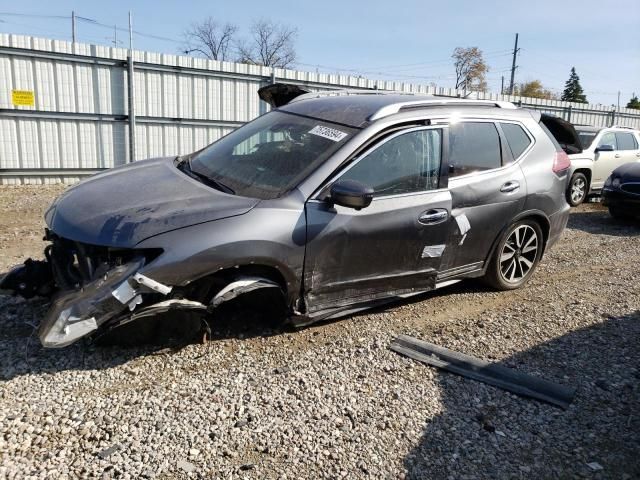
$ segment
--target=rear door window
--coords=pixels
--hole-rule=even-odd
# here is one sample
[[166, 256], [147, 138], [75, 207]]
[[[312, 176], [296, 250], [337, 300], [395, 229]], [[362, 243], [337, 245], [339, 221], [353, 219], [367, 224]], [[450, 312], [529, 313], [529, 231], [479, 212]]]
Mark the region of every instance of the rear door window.
[[502, 164], [500, 137], [495, 125], [491, 122], [459, 122], [451, 125], [449, 136], [449, 163], [451, 170], [448, 177], [454, 177], [476, 172], [499, 168]]
[[638, 149], [638, 145], [634, 137], [631, 133], [617, 132], [616, 131], [615, 136], [618, 150], [634, 150]]
[[516, 124], [510, 123], [500, 123], [501, 126], [506, 138], [514, 159], [517, 160], [528, 147], [531, 143], [531, 140], [522, 127]]
[[603, 135], [598, 144], [598, 148], [604, 145], [611, 145], [615, 151], [618, 149], [617, 145], [616, 136], [614, 132], [608, 132]]

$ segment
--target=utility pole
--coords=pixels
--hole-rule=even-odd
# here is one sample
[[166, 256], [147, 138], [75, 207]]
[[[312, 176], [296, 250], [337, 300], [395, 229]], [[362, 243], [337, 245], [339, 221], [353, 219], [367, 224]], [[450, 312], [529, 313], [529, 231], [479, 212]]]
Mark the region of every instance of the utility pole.
[[71, 16], [72, 22], [72, 43], [75, 43], [76, 41], [76, 20], [75, 11], [72, 11], [72, 18]]
[[515, 44], [513, 52], [513, 58], [512, 62], [511, 75], [509, 91], [509, 95], [513, 95], [514, 87], [514, 83], [515, 71], [517, 67], [516, 64], [516, 59], [518, 51], [519, 51], [518, 46], [518, 38], [519, 34], [517, 33], [516, 32], [515, 40]]
[[504, 95], [504, 75], [502, 75], [501, 78], [501, 95]]
[[133, 34], [132, 27], [132, 15], [130, 10], [129, 13], [129, 45], [130, 55], [132, 55], [133, 47], [133, 40], [132, 32]]
[[619, 90], [617, 93], [617, 110], [619, 113], [620, 109], [620, 97], [621, 93]]
[[129, 50], [127, 58], [128, 99], [128, 112], [129, 134], [129, 162], [134, 162], [136, 158], [136, 123], [134, 107], [134, 71], [133, 56], [132, 25], [132, 15], [130, 10], [129, 12]]

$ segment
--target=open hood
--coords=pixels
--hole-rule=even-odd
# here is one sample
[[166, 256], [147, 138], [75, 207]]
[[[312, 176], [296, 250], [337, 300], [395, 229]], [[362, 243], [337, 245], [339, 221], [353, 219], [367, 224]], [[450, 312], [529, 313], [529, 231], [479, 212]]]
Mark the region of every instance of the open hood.
[[84, 243], [103, 246], [131, 248], [143, 240], [161, 233], [197, 224], [243, 214], [255, 206], [260, 200], [223, 193], [197, 181], [176, 168], [173, 157], [140, 161], [116, 168], [94, 176], [68, 189], [58, 198], [45, 214], [45, 219], [50, 229], [60, 237]]
[[582, 152], [582, 147], [579, 136], [574, 127], [571, 123], [557, 116], [543, 113], [541, 116], [540, 122], [550, 131], [556, 140], [567, 154], [577, 154]]
[[274, 108], [277, 108], [288, 103], [295, 98], [299, 96], [310, 92], [311, 91], [295, 85], [280, 83], [275, 83], [270, 85], [263, 87], [258, 90], [258, 94], [261, 99], [269, 104]]

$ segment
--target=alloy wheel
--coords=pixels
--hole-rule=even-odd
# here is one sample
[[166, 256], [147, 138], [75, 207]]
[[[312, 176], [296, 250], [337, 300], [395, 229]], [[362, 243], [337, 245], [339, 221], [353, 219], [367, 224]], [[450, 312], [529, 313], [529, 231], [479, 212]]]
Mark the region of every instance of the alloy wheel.
[[500, 258], [500, 272], [503, 279], [509, 283], [517, 283], [521, 281], [532, 271], [538, 254], [539, 242], [538, 235], [534, 229], [530, 226], [525, 224], [517, 227], [511, 232], [503, 246]]
[[586, 191], [586, 183], [584, 179], [579, 177], [574, 180], [571, 185], [571, 193], [570, 191], [571, 198], [574, 203], [580, 203], [583, 199], [585, 195]]

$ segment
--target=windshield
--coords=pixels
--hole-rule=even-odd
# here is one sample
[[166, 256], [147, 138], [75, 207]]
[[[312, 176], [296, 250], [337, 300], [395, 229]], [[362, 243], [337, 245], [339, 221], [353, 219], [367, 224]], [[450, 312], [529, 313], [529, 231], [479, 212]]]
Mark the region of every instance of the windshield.
[[583, 149], [587, 149], [590, 146], [597, 134], [597, 132], [582, 130], [577, 130], [578, 135]]
[[209, 178], [239, 195], [263, 199], [269, 199], [279, 197], [296, 186], [331, 155], [342, 146], [353, 133], [355, 129], [293, 114], [274, 111], [264, 115], [234, 131], [206, 148], [191, 159], [190, 168], [195, 173]]

